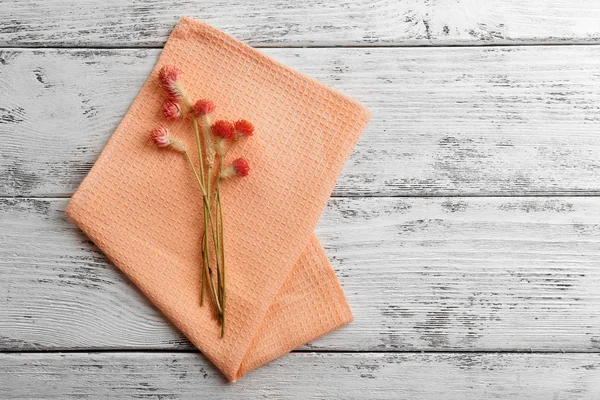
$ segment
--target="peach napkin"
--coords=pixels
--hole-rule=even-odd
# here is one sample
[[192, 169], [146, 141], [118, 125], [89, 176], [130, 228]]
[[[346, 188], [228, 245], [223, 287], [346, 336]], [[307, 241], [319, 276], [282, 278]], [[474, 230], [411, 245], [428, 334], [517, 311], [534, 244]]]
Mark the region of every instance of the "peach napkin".
[[[121, 271], [233, 382], [253, 369], [288, 352], [294, 348], [351, 322], [352, 316], [342, 290], [323, 250], [313, 231], [345, 163], [370, 117], [369, 111], [358, 103], [282, 65], [235, 39], [199, 21], [182, 18], [170, 36], [154, 70], [90, 172], [74, 195], [66, 212]], [[157, 78], [159, 69], [169, 63], [182, 69], [184, 83], [191, 98], [210, 98], [218, 105], [213, 118], [250, 119], [256, 127], [255, 136], [235, 149], [232, 159], [243, 153], [253, 167], [249, 176], [227, 182], [222, 189], [228, 265], [227, 290], [227, 321], [225, 337], [220, 339], [219, 325], [211, 316], [211, 306], [199, 306], [201, 211], [200, 193], [184, 157], [177, 152], [160, 150], [151, 143], [148, 132], [159, 123], [165, 124], [191, 148], [195, 146], [189, 120], [165, 123], [160, 112], [165, 96]]]

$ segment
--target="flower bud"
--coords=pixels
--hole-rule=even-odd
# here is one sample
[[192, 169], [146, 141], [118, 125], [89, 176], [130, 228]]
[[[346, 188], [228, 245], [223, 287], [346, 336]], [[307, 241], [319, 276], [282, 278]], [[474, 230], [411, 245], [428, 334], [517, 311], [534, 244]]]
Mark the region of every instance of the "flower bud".
[[195, 115], [200, 117], [203, 116], [210, 114], [214, 111], [216, 107], [214, 103], [210, 100], [205, 99], [201, 99], [196, 102], [193, 107]]
[[248, 175], [250, 170], [249, 164], [248, 161], [243, 158], [238, 158], [233, 162], [233, 166], [238, 176], [244, 177]]
[[234, 176], [243, 177], [248, 176], [250, 169], [248, 161], [243, 158], [239, 158], [234, 160], [232, 164], [228, 167], [224, 168], [220, 175], [221, 179], [226, 179], [230, 178]]
[[181, 108], [179, 104], [178, 103], [171, 100], [167, 100], [163, 105], [163, 116], [168, 120], [181, 118], [182, 116]]
[[212, 126], [212, 131], [215, 136], [224, 139], [230, 139], [234, 134], [234, 127], [230, 122], [222, 120], [217, 120]]
[[234, 125], [235, 131], [242, 136], [247, 137], [252, 136], [254, 133], [254, 125], [250, 122], [244, 119], [239, 119], [241, 120], [236, 121]]
[[163, 87], [167, 93], [169, 97], [173, 100], [177, 100], [185, 98], [185, 93], [180, 82], [181, 71], [176, 67], [171, 65], [166, 66], [162, 67], [159, 73], [159, 79]]
[[151, 132], [151, 136], [155, 144], [160, 148], [165, 148], [169, 147], [181, 152], [185, 152], [186, 151], [184, 143], [180, 139], [175, 138], [171, 135], [170, 131], [162, 126], [158, 126], [153, 130]]

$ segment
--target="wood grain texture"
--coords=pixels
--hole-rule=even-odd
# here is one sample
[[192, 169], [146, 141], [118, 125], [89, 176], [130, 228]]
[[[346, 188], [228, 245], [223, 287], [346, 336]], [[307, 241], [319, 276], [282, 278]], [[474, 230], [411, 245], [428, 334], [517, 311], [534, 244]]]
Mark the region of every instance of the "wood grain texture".
[[300, 2], [292, 0], [265, 0], [249, 2], [224, 0], [185, 0], [174, 2], [159, 0], [139, 0], [135, 2], [112, 0], [4, 0], [0, 17], [0, 46], [90, 46], [95, 47], [162, 46], [176, 21], [183, 15], [201, 19], [255, 46], [298, 46], [391, 45], [454, 45], [552, 43], [596, 43], [600, 37], [600, 5], [595, 0], [530, 0], [525, 2], [517, 0], [404, 0], [355, 1], [349, 0], [309, 0]]
[[[522, 195], [594, 195], [600, 193], [600, 143], [597, 139], [600, 128], [600, 46], [545, 47], [323, 49], [264, 49], [268, 55], [361, 101], [374, 111], [373, 118], [339, 180], [334, 196]], [[0, 136], [3, 144], [0, 149], [0, 196], [68, 196], [76, 189], [131, 103], [157, 59], [160, 50], [3, 50], [0, 55]]]
[[[600, 199], [584, 197], [562, 198], [340, 198], [331, 200], [316, 230], [338, 275], [355, 316], [354, 323], [302, 348], [306, 350], [367, 351], [456, 350], [517, 351], [600, 351]], [[14, 351], [76, 349], [193, 349], [190, 345], [102, 255], [64, 215], [65, 199], [3, 199], [0, 205], [0, 350]]]
[[597, 399], [600, 395], [600, 354], [344, 354], [294, 353], [276, 360], [243, 378], [239, 383], [227, 385], [214, 367], [200, 355], [193, 353], [39, 354], [0, 354], [0, 397], [15, 399], [59, 398], [64, 399], [105, 399], [109, 398], [130, 399], [246, 399], [250, 398], [291, 399], [429, 399], [433, 400], [456, 399], [468, 400], [473, 399]]

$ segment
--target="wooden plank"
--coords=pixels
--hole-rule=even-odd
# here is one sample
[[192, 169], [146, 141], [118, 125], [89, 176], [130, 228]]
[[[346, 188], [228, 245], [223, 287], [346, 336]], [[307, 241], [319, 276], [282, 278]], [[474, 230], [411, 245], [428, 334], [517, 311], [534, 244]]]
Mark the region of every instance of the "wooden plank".
[[[307, 350], [365, 351], [412, 350], [488, 350], [527, 351], [531, 350], [600, 351], [600, 199], [584, 197], [568, 198], [340, 198], [331, 200], [317, 230], [348, 297], [356, 319], [351, 325], [303, 347]], [[0, 350], [121, 349], [192, 349], [190, 345], [142, 296], [64, 216], [66, 200], [20, 199], [2, 199], [0, 210]]]
[[19, 354], [0, 354], [0, 397], [15, 399], [58, 398], [62, 399], [151, 398], [185, 399], [189, 398], [216, 399], [280, 398], [317, 399], [330, 398], [359, 399], [537, 399], [597, 399], [600, 395], [600, 354], [410, 354], [291, 353], [255, 371], [237, 383], [227, 385], [217, 370], [203, 356], [193, 353], [183, 353]]
[[144, 0], [133, 2], [118, 0], [88, 0], [83, 3], [79, 0], [4, 0], [0, 17], [0, 46], [90, 46], [94, 47], [151, 46], [162, 46], [175, 23], [183, 15], [201, 19], [255, 46], [299, 46], [392, 45], [459, 45], [545, 43], [596, 43], [600, 37], [600, 5], [595, 0], [530, 0], [526, 2], [515, 0], [456, 0], [448, 1], [408, 0], [358, 1], [338, 0], [324, 1], [265, 0], [250, 2], [215, 0], [186, 0], [175, 2]]
[[[545, 195], [600, 194], [599, 164], [600, 154], [599, 130], [600, 78], [600, 47], [596, 46], [461, 48], [326, 49], [264, 49], [267, 54], [363, 102], [373, 110], [374, 116], [340, 178], [334, 196], [381, 195]], [[0, 196], [67, 196], [73, 192], [88, 171], [145, 80], [158, 56], [160, 50], [5, 50], [0, 53], [0, 92], [5, 94], [0, 110], [0, 176]]]

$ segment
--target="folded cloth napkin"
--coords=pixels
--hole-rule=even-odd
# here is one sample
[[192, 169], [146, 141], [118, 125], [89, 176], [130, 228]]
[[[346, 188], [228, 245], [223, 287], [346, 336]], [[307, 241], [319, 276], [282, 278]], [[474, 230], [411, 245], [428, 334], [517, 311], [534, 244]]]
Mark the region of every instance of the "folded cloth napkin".
[[[196, 20], [182, 18], [171, 34], [154, 70], [90, 172], [74, 195], [66, 211], [70, 217], [106, 255], [232, 382], [251, 370], [290, 351], [294, 348], [351, 322], [352, 314], [333, 270], [318, 240], [313, 232], [338, 176], [370, 117], [369, 111], [358, 103], [284, 66], [220, 31]], [[234, 148], [230, 160], [242, 153], [252, 167], [250, 176], [223, 184], [222, 192], [227, 258], [227, 323], [224, 339], [209, 304], [199, 307], [202, 216], [202, 206], [199, 188], [182, 154], [156, 148], [149, 138], [149, 130], [163, 123], [191, 149], [196, 148], [189, 119], [165, 124], [160, 110], [166, 95], [159, 83], [158, 72], [164, 65], [175, 65], [182, 70], [182, 80], [191, 99], [209, 98], [217, 104], [214, 119], [248, 118], [256, 127], [255, 136]]]

